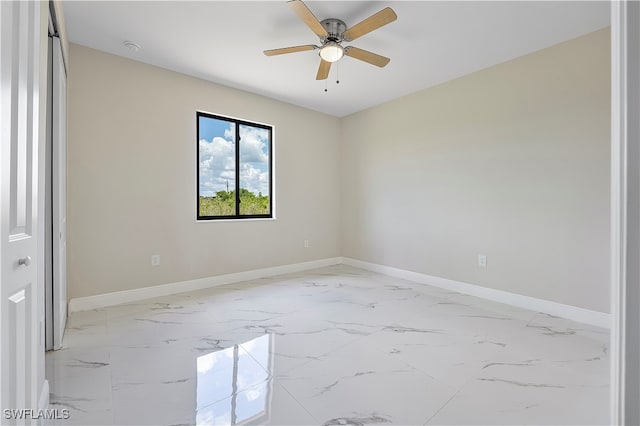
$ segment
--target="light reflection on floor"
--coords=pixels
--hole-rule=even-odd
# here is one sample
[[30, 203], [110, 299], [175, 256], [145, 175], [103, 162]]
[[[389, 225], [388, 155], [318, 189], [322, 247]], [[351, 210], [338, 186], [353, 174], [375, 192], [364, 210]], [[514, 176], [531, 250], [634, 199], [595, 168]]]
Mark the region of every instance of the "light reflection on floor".
[[[271, 377], [272, 373], [271, 368], [266, 369], [261, 366], [273, 366], [272, 354], [273, 334], [266, 334], [239, 345], [234, 345], [226, 349], [197, 357], [197, 406], [196, 425], [227, 424], [232, 425], [250, 422], [262, 422], [268, 420], [272, 385]], [[237, 389], [249, 389], [241, 393]]]

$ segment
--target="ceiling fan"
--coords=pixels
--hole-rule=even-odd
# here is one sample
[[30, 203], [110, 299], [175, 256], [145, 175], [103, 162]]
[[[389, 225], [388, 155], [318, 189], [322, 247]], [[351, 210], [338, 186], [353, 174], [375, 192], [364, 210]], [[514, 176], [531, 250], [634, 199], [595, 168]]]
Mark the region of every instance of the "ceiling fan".
[[332, 63], [337, 61], [345, 55], [380, 67], [386, 66], [389, 62], [389, 58], [352, 46], [342, 47], [342, 41], [350, 42], [396, 20], [398, 15], [389, 7], [385, 8], [348, 29], [345, 23], [339, 19], [331, 18], [319, 21], [301, 0], [291, 0], [287, 2], [291, 8], [302, 20], [320, 39], [321, 45], [302, 45], [263, 51], [266, 56], [271, 56], [318, 49], [321, 60], [315, 80], [327, 80]]

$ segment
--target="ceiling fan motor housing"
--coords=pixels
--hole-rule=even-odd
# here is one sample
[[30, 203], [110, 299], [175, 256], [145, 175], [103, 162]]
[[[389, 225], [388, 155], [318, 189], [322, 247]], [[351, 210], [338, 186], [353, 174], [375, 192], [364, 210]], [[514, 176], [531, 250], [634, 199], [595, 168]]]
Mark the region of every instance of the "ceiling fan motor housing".
[[321, 38], [323, 44], [332, 41], [340, 44], [343, 40], [342, 34], [347, 30], [346, 24], [342, 20], [333, 18], [329, 18], [321, 21], [322, 26], [326, 29], [328, 35]]

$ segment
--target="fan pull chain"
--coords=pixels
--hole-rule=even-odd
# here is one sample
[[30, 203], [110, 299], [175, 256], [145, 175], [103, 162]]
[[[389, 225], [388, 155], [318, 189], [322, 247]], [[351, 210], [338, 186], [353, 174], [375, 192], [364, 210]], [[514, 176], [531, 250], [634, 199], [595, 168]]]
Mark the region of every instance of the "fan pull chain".
[[340, 69], [339, 60], [336, 64], [336, 84], [338, 84], [340, 83], [339, 78], [339, 67]]
[[324, 80], [325, 84], [324, 92], [328, 92], [327, 86], [327, 82], [328, 78]]

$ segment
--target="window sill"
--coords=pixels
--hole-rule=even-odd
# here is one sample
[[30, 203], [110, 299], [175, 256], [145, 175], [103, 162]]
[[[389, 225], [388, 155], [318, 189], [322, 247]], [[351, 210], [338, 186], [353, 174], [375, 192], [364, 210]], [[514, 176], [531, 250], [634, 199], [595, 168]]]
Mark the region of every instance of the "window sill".
[[239, 222], [243, 222], [266, 221], [274, 221], [278, 218], [275, 217], [271, 217], [273, 218], [257, 218], [235, 219], [237, 218], [231, 219], [215, 219], [203, 220], [195, 219], [196, 223], [214, 223]]

